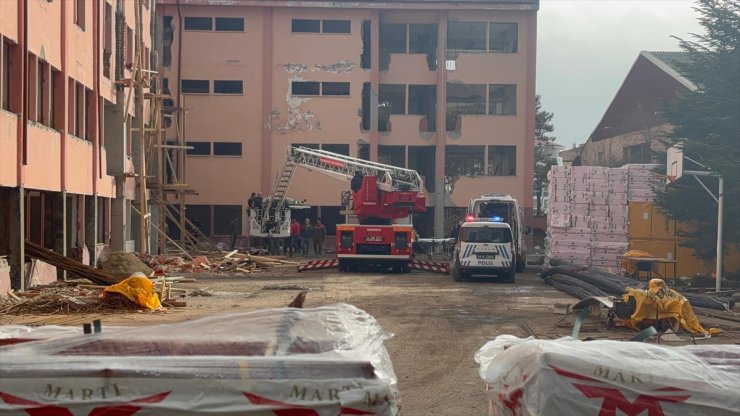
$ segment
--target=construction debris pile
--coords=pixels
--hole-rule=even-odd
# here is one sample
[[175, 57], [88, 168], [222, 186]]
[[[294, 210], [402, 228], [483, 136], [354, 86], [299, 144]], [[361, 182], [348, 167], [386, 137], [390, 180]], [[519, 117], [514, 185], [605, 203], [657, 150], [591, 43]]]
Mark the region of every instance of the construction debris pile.
[[157, 256], [139, 255], [142, 261], [154, 270], [154, 274], [163, 275], [171, 273], [184, 272], [234, 273], [245, 274], [259, 273], [275, 267], [285, 266], [294, 267], [299, 265], [300, 263], [274, 257], [262, 256], [250, 254], [239, 253], [237, 249], [222, 256], [198, 256], [188, 260], [178, 256]]
[[138, 272], [142, 273], [146, 276], [152, 275], [153, 270], [141, 261], [136, 254], [132, 253], [113, 252], [109, 254], [105, 260], [101, 265], [101, 269], [106, 272], [117, 276], [123, 278], [130, 276], [134, 273]]
[[628, 251], [628, 203], [638, 201], [643, 202], [652, 200], [654, 193], [652, 189], [656, 176], [652, 170], [656, 165], [638, 164], [630, 164], [620, 168], [611, 168], [591, 166], [553, 167], [548, 174], [549, 182], [549, 206], [546, 245], [546, 258], [557, 258], [574, 263], [609, 269], [617, 267], [618, 257]]
[[[38, 409], [63, 407], [73, 413], [106, 413], [130, 403], [140, 412], [166, 416], [197, 412], [211, 414], [266, 414], [345, 415], [354, 414], [392, 416], [399, 414], [397, 380], [388, 353], [383, 344], [389, 336], [371, 315], [351, 305], [338, 304], [312, 309], [284, 308], [210, 317], [193, 321], [107, 332], [103, 327], [101, 334], [79, 335], [0, 347], [4, 362], [0, 369], [0, 389], [3, 393], [0, 412], [32, 412]], [[85, 392], [84, 386], [102, 386]]]
[[618, 414], [681, 415], [736, 415], [740, 405], [740, 395], [736, 392], [740, 382], [737, 359], [740, 355], [740, 345], [693, 345], [681, 347], [670, 347], [645, 343], [599, 340], [585, 342], [566, 338], [556, 340], [522, 339], [509, 335], [502, 335], [485, 344], [476, 354], [480, 377], [486, 385], [490, 415], [514, 414], [523, 416], [574, 415], [614, 415]]

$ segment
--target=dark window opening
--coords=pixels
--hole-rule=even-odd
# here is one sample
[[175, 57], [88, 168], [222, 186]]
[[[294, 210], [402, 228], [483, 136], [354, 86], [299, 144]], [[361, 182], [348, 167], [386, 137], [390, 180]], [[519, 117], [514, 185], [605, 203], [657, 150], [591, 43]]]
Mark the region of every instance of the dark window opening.
[[436, 70], [437, 66], [437, 24], [409, 24], [409, 53], [419, 53], [426, 54], [428, 66], [430, 70]]
[[343, 207], [335, 206], [321, 206], [321, 222], [325, 225], [326, 229], [326, 235], [332, 237], [336, 235], [336, 225], [345, 223], [345, 216], [340, 213]]
[[357, 146], [357, 157], [360, 159], [366, 160], [370, 161], [370, 145], [366, 143], [358, 143]]
[[485, 52], [486, 47], [487, 23], [483, 22], [448, 22], [447, 45], [447, 59], [455, 59], [458, 53], [476, 53]]
[[322, 20], [322, 29], [323, 33], [344, 33], [348, 34], [351, 33], [351, 21], [347, 20]]
[[213, 155], [222, 156], [242, 156], [242, 143], [228, 142], [213, 142]]
[[623, 163], [652, 163], [652, 156], [651, 149], [648, 143], [642, 143], [640, 144], [625, 146], [623, 149]]
[[381, 163], [399, 167], [406, 167], [406, 146], [399, 146], [379, 145], [378, 148], [378, 162]]
[[362, 43], [361, 64], [361, 68], [366, 69], [370, 69], [371, 65], [371, 25], [369, 20], [364, 20], [362, 24], [361, 31]]
[[321, 149], [326, 151], [343, 155], [348, 156], [350, 156], [349, 149], [349, 144], [322, 144]]
[[210, 17], [184, 17], [184, 30], [203, 31], [211, 31], [213, 28], [213, 19]]
[[199, 93], [206, 94], [210, 93], [210, 80], [197, 80], [183, 79], [181, 82], [181, 89], [182, 93]]
[[321, 24], [320, 20], [296, 19], [292, 19], [291, 27], [292, 33], [320, 33], [321, 28]]
[[482, 84], [457, 84], [447, 83], [447, 98], [446, 125], [447, 131], [459, 131], [461, 126], [461, 114], [486, 114], [486, 85]]
[[104, 38], [103, 61], [103, 75], [110, 80], [111, 74], [112, 42], [113, 42], [113, 27], [112, 6], [109, 4], [104, 2], [105, 6], [104, 25]]
[[237, 80], [214, 80], [214, 93], [219, 94], [243, 94], [243, 81]]
[[406, 84], [379, 84], [379, 107], [381, 108], [388, 107], [390, 114], [406, 114]]
[[428, 192], [435, 192], [435, 174], [436, 146], [408, 146], [408, 168], [415, 170], [421, 175], [424, 180], [425, 187]]
[[420, 126], [420, 131], [432, 132], [436, 131], [436, 85], [409, 85], [408, 94], [408, 114], [419, 115], [424, 115], [423, 123], [424, 125]]
[[371, 110], [370, 106], [371, 98], [371, 83], [366, 81], [363, 85], [361, 101], [361, 113], [362, 111], [361, 124], [362, 130], [369, 131], [371, 127]]
[[320, 95], [320, 82], [304, 82], [294, 81], [291, 85], [291, 95]]
[[192, 222], [194, 226], [207, 236], [211, 236], [211, 205], [186, 205], [186, 209], [185, 212], [186, 218]]
[[469, 177], [480, 176], [484, 174], [484, 146], [447, 145], [445, 150], [446, 154], [445, 163], [445, 186], [447, 192], [453, 192], [456, 181], [461, 177]]
[[77, 26], [84, 30], [85, 28], [85, 5], [88, 0], [76, 0], [74, 4], [74, 14], [75, 18], [74, 21]]
[[350, 96], [350, 82], [322, 82], [322, 95], [337, 96]]
[[380, 27], [379, 39], [380, 45], [380, 70], [388, 70], [390, 59], [390, 53], [407, 53], [407, 24], [402, 23], [400, 24], [381, 24]]
[[216, 31], [227, 31], [244, 32], [244, 18], [235, 18], [215, 17], [215, 27]]
[[516, 176], [516, 146], [488, 146], [488, 175], [495, 176]]
[[516, 85], [493, 84], [489, 86], [489, 114], [498, 115], [516, 115]]
[[202, 155], [211, 156], [211, 142], [202, 142], [188, 141], [186, 145], [193, 148], [191, 149], [187, 149], [186, 154], [189, 155]]
[[489, 30], [489, 51], [495, 53], [518, 53], [518, 23], [491, 23]]
[[172, 57], [171, 48], [174, 37], [174, 29], [172, 25], [173, 17], [165, 15], [167, 16], [163, 16], [163, 26], [162, 39], [163, 45], [162, 54], [163, 66], [168, 67], [171, 65], [171, 59]]
[[0, 68], [1, 83], [0, 88], [2, 92], [1, 103], [1, 108], [10, 111], [10, 96], [11, 98], [10, 90], [11, 84], [10, 82], [11, 76], [10, 72], [12, 67], [11, 65], [10, 56], [11, 45], [6, 42], [2, 42], [0, 46], [2, 46], [2, 68]]
[[236, 235], [241, 235], [242, 205], [214, 205], [213, 208], [214, 235], [221, 236], [232, 235], [233, 232]]

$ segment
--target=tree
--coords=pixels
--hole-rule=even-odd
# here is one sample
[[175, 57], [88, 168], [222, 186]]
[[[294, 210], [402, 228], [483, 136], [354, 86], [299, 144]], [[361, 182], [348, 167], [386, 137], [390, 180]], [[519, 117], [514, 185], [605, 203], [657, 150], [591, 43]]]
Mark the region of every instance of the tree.
[[551, 147], [556, 138], [550, 135], [554, 130], [554, 126], [552, 122], [554, 114], [543, 110], [541, 105], [540, 96], [536, 95], [535, 141], [534, 187], [536, 194], [536, 206], [535, 215], [542, 215], [542, 196], [543, 192], [547, 187], [549, 182], [547, 176], [552, 166], [557, 164], [557, 160], [551, 156]]
[[[724, 231], [724, 242], [740, 242], [740, 147], [740, 3], [736, 0], [699, 0], [695, 8], [700, 15], [699, 21], [703, 29], [703, 34], [692, 34], [693, 40], [679, 39], [681, 49], [689, 54], [689, 61], [680, 67], [681, 73], [695, 84], [697, 88], [681, 95], [667, 104], [665, 111], [668, 122], [674, 127], [669, 137], [673, 142], [684, 142], [684, 154], [725, 178]], [[708, 262], [715, 258], [717, 218], [715, 202], [693, 177], [683, 177], [673, 184], [657, 191], [656, 203], [669, 218], [686, 224], [679, 231], [683, 246], [693, 248], [699, 257]], [[717, 181], [704, 177], [703, 182], [716, 193]], [[684, 169], [707, 170], [689, 163]]]

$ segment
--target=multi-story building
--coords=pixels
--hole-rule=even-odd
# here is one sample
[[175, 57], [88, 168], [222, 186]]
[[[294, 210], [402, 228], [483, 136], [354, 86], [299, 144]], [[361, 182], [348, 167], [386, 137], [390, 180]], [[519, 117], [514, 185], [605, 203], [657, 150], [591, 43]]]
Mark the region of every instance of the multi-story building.
[[[131, 77], [131, 68], [140, 48], [136, 46], [136, 6], [140, 4], [143, 67], [147, 67], [151, 45], [151, 17], [155, 4], [149, 0], [68, 0], [58, 1], [2, 0], [0, 4], [0, 98], [0, 257], [7, 257], [14, 287], [23, 287], [24, 243], [27, 239], [64, 254], [94, 261], [96, 250], [107, 244], [122, 251], [130, 240], [130, 202], [134, 195], [131, 135], [135, 105], [124, 103], [127, 89], [115, 81]], [[0, 266], [0, 278], [8, 276], [8, 268], [4, 261]]]
[[[228, 234], [231, 220], [238, 217], [246, 234], [246, 203], [251, 192], [268, 193], [289, 145], [309, 146], [415, 169], [425, 178], [429, 211], [415, 219], [422, 237], [443, 236], [446, 220], [464, 210], [470, 198], [488, 192], [510, 193], [522, 201], [527, 216], [531, 216], [534, 152], [536, 16], [539, 0], [416, 0], [315, 2], [232, 0], [158, 0], [158, 17], [163, 35], [160, 61], [168, 90], [177, 106], [188, 111], [183, 133], [189, 142], [187, 182], [199, 195], [189, 199], [188, 217], [198, 222], [206, 233], [216, 237]], [[305, 170], [295, 177], [288, 196], [306, 200], [313, 206], [310, 216], [321, 216], [331, 232], [333, 224], [340, 222], [340, 193], [348, 184]]]

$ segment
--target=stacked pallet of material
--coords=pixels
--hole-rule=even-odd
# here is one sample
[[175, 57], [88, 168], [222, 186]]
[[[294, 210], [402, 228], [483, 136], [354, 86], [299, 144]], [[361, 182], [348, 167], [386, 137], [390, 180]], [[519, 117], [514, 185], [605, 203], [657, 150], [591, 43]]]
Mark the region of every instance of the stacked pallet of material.
[[566, 167], [553, 167], [549, 174], [550, 183], [549, 188], [548, 236], [546, 240], [548, 258], [559, 258], [574, 263], [610, 269], [617, 267], [619, 256], [624, 254], [628, 248], [628, 203], [632, 200], [641, 201], [652, 198], [653, 165], [627, 165], [621, 168], [613, 168], [586, 166]]

